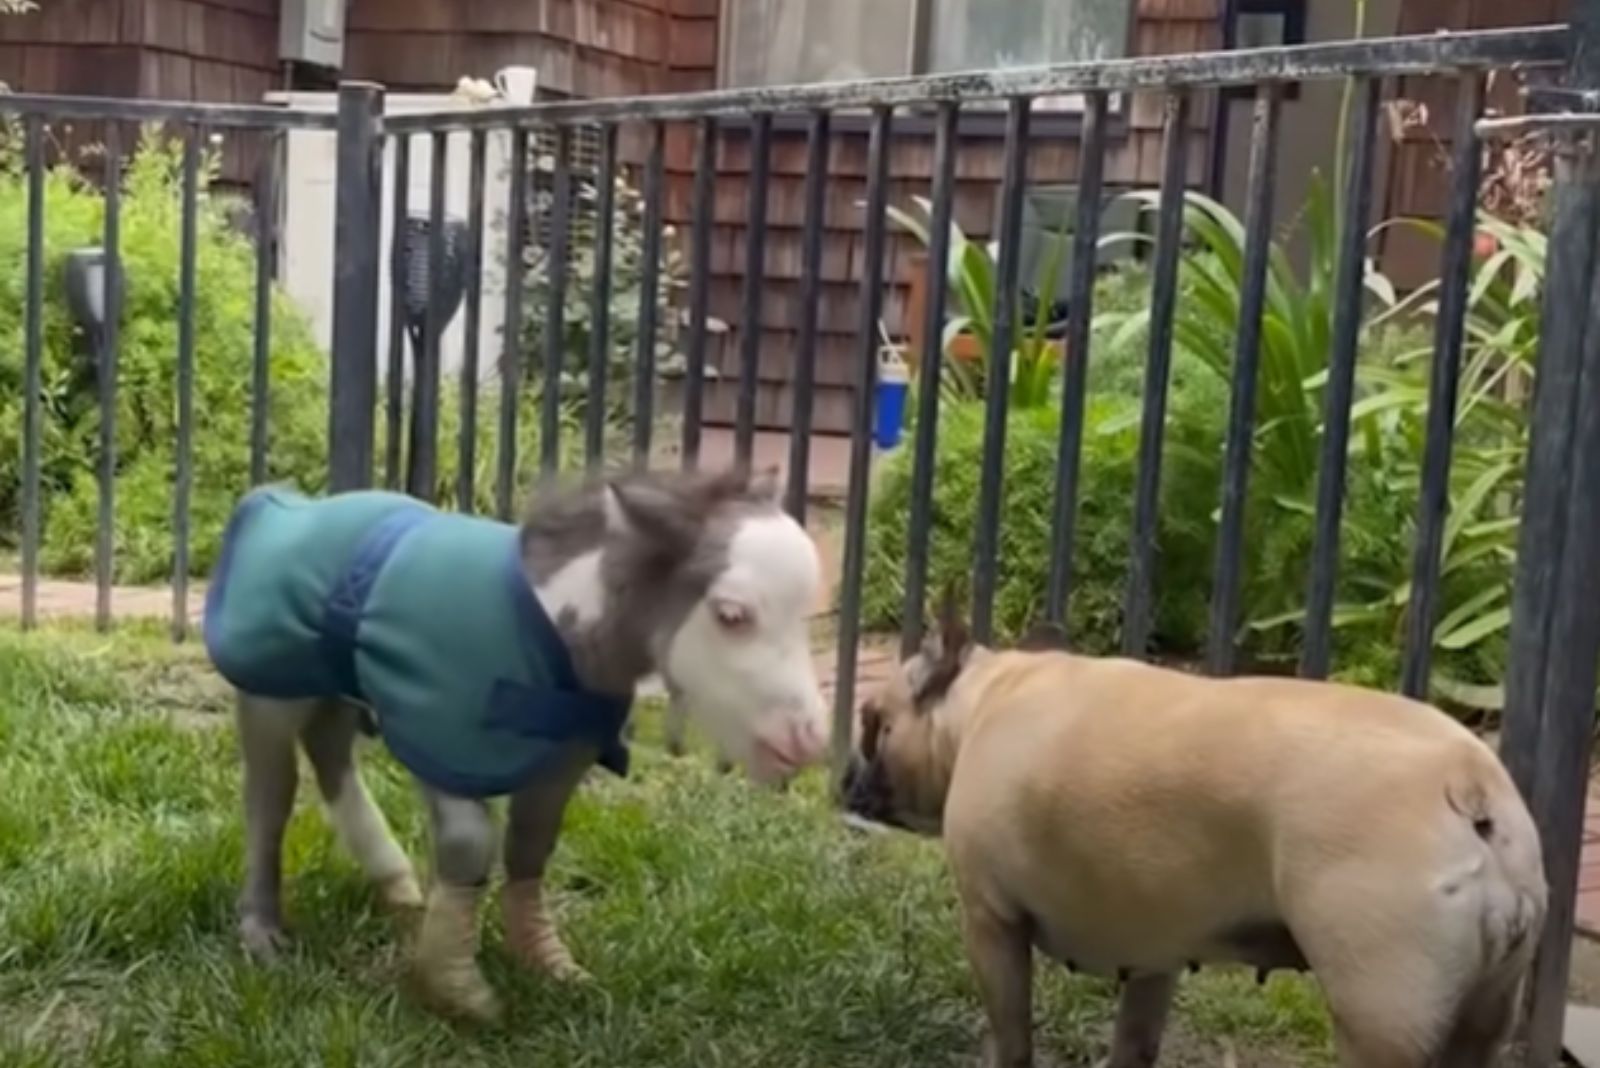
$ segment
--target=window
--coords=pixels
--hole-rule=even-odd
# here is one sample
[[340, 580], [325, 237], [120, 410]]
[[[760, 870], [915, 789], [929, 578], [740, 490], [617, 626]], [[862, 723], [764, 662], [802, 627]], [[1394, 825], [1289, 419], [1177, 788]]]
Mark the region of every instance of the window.
[[931, 0], [928, 54], [928, 71], [940, 73], [976, 69], [1001, 69], [1116, 58], [1126, 55], [1131, 5], [1130, 0]]
[[[1227, 47], [1238, 49], [1273, 48], [1303, 44], [1306, 40], [1306, 0], [1235, 0], [1233, 26]], [[1255, 88], [1250, 86], [1235, 86], [1224, 91], [1225, 96], [1232, 99], [1248, 99], [1255, 96]], [[1300, 83], [1292, 81], [1283, 88], [1284, 99], [1294, 100], [1299, 98]]]
[[911, 27], [916, 0], [725, 0], [723, 83], [732, 86], [780, 85], [851, 80], [907, 74], [911, 63]]
[[1128, 52], [1133, 0], [724, 0], [722, 84], [732, 87], [765, 86], [981, 69], [1009, 68], [1120, 57]]

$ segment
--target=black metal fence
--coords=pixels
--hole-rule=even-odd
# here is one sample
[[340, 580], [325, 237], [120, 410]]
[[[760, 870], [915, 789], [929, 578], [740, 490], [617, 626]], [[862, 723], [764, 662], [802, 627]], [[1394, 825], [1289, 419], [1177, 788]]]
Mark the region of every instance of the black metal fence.
[[[1574, 25], [815, 86], [386, 116], [379, 86], [345, 84], [336, 113], [0, 96], [0, 111], [24, 119], [30, 196], [22, 521], [23, 623], [34, 623], [40, 528], [43, 123], [66, 117], [178, 123], [185, 141], [175, 489], [174, 633], [186, 628], [193, 409], [196, 178], [202, 131], [228, 127], [337, 130], [338, 154], [329, 484], [339, 490], [374, 482], [380, 353], [388, 362], [382, 454], [388, 482], [427, 495], [437, 483], [445, 287], [447, 153], [452, 136], [469, 141], [465, 308], [458, 505], [474, 505], [480, 366], [499, 360], [498, 440], [517, 441], [519, 386], [532, 368], [549, 384], [562, 378], [574, 130], [598, 130], [596, 268], [589, 300], [588, 388], [604, 391], [610, 350], [612, 210], [621, 129], [643, 128], [643, 268], [632, 383], [631, 458], [640, 465], [651, 459], [668, 127], [686, 123], [699, 137], [692, 188], [682, 462], [697, 464], [702, 449], [717, 141], [728, 124], [748, 128], [752, 167], [741, 310], [747, 327], [760, 319], [772, 131], [779, 116], [798, 116], [808, 132], [798, 357], [789, 466], [792, 510], [805, 515], [830, 138], [842, 114], [864, 115], [870, 132], [838, 641], [836, 717], [843, 726], [854, 701], [866, 543], [873, 402], [888, 230], [891, 142], [908, 112], [933, 126], [931, 221], [902, 640], [915, 643], [926, 597], [950, 239], [963, 112], [985, 104], [1005, 107], [1005, 150], [978, 525], [973, 533], [973, 619], [980, 639], [994, 633], [1012, 350], [1021, 328], [1013, 313], [1035, 99], [1082, 93], [1078, 213], [1073, 237], [1046, 617], [1063, 625], [1071, 599], [1097, 247], [1113, 101], [1130, 91], [1165, 93], [1163, 174], [1152, 259], [1151, 319], [1122, 638], [1126, 653], [1144, 655], [1152, 629], [1158, 514], [1193, 111], [1213, 90], [1255, 88], [1243, 270], [1206, 662], [1213, 674], [1233, 671], [1241, 611], [1241, 568], [1284, 87], [1311, 80], [1351, 79], [1354, 103], [1321, 438], [1314, 541], [1300, 671], [1311, 678], [1328, 674], [1380, 106], [1385, 81], [1404, 75], [1445, 74], [1459, 85], [1404, 663], [1404, 691], [1422, 696], [1429, 678], [1480, 172], [1485, 74], [1495, 69], [1564, 66], [1564, 86], [1540, 105], [1580, 115], [1550, 122], [1558, 160], [1543, 329], [1518, 566], [1504, 755], [1543, 828], [1555, 900], [1533, 999], [1530, 1064], [1552, 1064], [1560, 1035], [1600, 637], [1600, 408], [1581, 401], [1600, 395], [1600, 302], [1595, 296], [1600, 178], [1589, 117], [1600, 108], [1600, 3], [1580, 0]], [[412, 137], [431, 146], [426, 317], [408, 401], [398, 314], [385, 340], [378, 333], [385, 144], [392, 141], [396, 248], [404, 223]], [[527, 250], [530, 138], [554, 130], [546, 308], [527, 308], [523, 286], [507, 284], [502, 337], [483, 337], [483, 267], [488, 254], [520, 266]], [[100, 470], [97, 617], [109, 622], [116, 459], [118, 182], [107, 180]], [[260, 244], [250, 472], [265, 472], [268, 302], [274, 244], [269, 221]], [[503, 250], [483, 248], [487, 137], [509, 130], [512, 157]], [[760, 330], [746, 328], [740, 341], [735, 456], [747, 461], [754, 451]], [[558, 469], [564, 447], [560, 390], [545, 388], [538, 413], [541, 471]], [[515, 449], [501, 447], [494, 479], [495, 511], [511, 515], [518, 471]], [[587, 406], [581, 448], [587, 466], [603, 461], [605, 407]], [[281, 184], [275, 153], [266, 154], [255, 196], [269, 204]], [[524, 352], [522, 324], [541, 315], [542, 352]], [[117, 174], [120, 141], [107, 138], [106, 174]], [[407, 282], [392, 269], [396, 307]]]

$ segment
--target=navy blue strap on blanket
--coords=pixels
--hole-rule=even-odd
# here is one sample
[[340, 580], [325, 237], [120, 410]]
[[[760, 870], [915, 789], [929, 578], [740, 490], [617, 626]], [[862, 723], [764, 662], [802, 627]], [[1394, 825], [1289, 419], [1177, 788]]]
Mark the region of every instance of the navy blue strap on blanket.
[[365, 604], [384, 565], [404, 536], [419, 525], [439, 513], [418, 504], [416, 508], [403, 508], [385, 517], [368, 532], [359, 545], [351, 562], [331, 591], [324, 612], [319, 645], [330, 667], [340, 682], [345, 696], [364, 700], [355, 664], [356, 640]]
[[620, 736], [631, 709], [631, 699], [598, 694], [581, 688], [566, 643], [529, 586], [518, 545], [508, 557], [508, 579], [520, 629], [531, 637], [552, 684], [553, 693], [534, 695], [515, 695], [497, 686], [494, 715], [500, 723], [515, 728], [516, 709], [529, 699], [539, 699], [538, 727], [532, 732], [540, 736], [590, 739], [601, 744], [600, 764], [622, 777], [628, 773], [628, 751]]

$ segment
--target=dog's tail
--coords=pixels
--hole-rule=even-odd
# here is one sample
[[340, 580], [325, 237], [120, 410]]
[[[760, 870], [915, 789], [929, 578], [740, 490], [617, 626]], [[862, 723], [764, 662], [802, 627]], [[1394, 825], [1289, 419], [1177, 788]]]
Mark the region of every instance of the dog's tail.
[[1509, 1031], [1523, 981], [1531, 963], [1546, 915], [1547, 889], [1539, 837], [1530, 813], [1503, 766], [1488, 748], [1474, 744], [1471, 758], [1460, 762], [1446, 784], [1446, 796], [1451, 809], [1476, 839], [1483, 863], [1479, 870], [1479, 963], [1463, 994], [1441, 1064], [1485, 1064]]

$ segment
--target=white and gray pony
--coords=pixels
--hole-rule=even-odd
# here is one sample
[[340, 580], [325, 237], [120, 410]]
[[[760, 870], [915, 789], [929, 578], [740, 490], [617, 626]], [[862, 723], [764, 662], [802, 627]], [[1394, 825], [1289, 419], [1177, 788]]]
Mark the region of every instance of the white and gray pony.
[[[781, 507], [777, 478], [731, 472], [711, 475], [638, 475], [546, 495], [535, 501], [520, 529], [523, 576], [566, 646], [583, 689], [628, 701], [641, 681], [655, 673], [723, 753], [761, 783], [779, 784], [824, 757], [828, 723], [810, 652], [808, 617], [818, 607], [821, 579], [815, 543]], [[281, 905], [282, 840], [296, 790], [296, 741], [305, 749], [336, 832], [391, 908], [424, 909], [413, 953], [413, 981], [438, 1009], [469, 1018], [494, 1019], [499, 1002], [477, 967], [478, 908], [490, 880], [497, 844], [487, 800], [447, 795], [419, 782], [432, 824], [433, 882], [425, 898], [411, 864], [362, 785], [353, 742], [384, 715], [346, 697], [287, 700], [240, 693], [237, 717], [245, 770], [246, 871], [240, 905], [240, 934], [249, 951], [269, 958], [285, 945]], [[511, 954], [523, 965], [564, 980], [584, 977], [555, 929], [542, 884], [568, 800], [599, 754], [596, 745], [569, 746], [557, 766], [511, 796], [504, 845], [506, 931]]]

